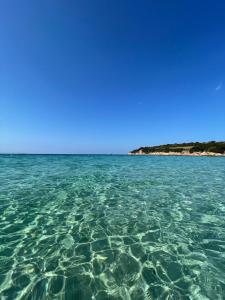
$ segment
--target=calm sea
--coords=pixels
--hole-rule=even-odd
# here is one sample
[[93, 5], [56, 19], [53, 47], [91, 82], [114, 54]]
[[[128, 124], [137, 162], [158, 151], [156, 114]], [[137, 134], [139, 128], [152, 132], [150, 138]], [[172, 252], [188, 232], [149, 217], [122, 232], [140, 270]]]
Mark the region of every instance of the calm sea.
[[77, 155], [0, 155], [0, 299], [33, 299], [114, 300], [197, 299], [225, 299], [225, 158], [205, 157], [168, 157]]

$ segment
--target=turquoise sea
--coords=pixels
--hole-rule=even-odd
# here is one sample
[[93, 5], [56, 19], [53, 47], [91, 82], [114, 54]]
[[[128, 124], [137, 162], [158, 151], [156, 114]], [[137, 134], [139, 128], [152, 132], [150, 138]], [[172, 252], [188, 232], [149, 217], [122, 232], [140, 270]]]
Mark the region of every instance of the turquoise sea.
[[0, 155], [0, 299], [25, 299], [120, 300], [193, 299], [214, 300], [225, 299], [225, 158], [205, 157], [166, 157], [83, 155]]

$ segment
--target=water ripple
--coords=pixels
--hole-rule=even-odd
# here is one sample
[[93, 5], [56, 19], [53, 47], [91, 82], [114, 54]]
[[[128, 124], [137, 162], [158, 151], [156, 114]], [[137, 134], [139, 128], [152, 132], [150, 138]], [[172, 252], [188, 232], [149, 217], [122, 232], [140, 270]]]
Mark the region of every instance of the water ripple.
[[189, 157], [140, 157], [118, 156], [52, 156], [0, 155], [0, 299], [43, 299], [126, 300], [187, 299], [196, 300], [205, 299], [220, 300], [224, 299], [225, 291], [225, 162], [225, 158]]

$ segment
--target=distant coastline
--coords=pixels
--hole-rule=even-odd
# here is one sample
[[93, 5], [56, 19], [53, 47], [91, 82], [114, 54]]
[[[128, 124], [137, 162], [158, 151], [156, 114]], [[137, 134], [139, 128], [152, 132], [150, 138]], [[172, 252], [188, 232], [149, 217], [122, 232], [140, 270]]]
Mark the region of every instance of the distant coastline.
[[217, 156], [215, 157], [221, 156], [225, 156], [225, 142], [221, 142], [211, 141], [210, 142], [200, 143], [201, 142], [196, 142], [177, 144], [168, 144], [156, 146], [146, 147], [141, 147], [137, 149], [133, 150], [128, 153], [128, 155], [141, 155], [164, 156]]
[[192, 152], [194, 153], [185, 152], [179, 153], [175, 152], [171, 152], [167, 153], [168, 152], [163, 152], [145, 153], [133, 153], [129, 152], [128, 155], [137, 155], [154, 156], [218, 156], [224, 156], [225, 158], [225, 154], [216, 153], [210, 152]]

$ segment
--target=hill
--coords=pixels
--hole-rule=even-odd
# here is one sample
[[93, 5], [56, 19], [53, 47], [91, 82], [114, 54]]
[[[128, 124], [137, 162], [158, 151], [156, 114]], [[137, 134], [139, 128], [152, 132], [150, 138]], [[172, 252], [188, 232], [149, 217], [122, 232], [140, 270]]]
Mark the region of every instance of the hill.
[[176, 144], [168, 144], [156, 146], [145, 147], [141, 147], [137, 149], [130, 151], [129, 154], [134, 155], [142, 154], [155, 155], [215, 155], [225, 155], [225, 142], [221, 142], [211, 141], [209, 142], [193, 142]]

